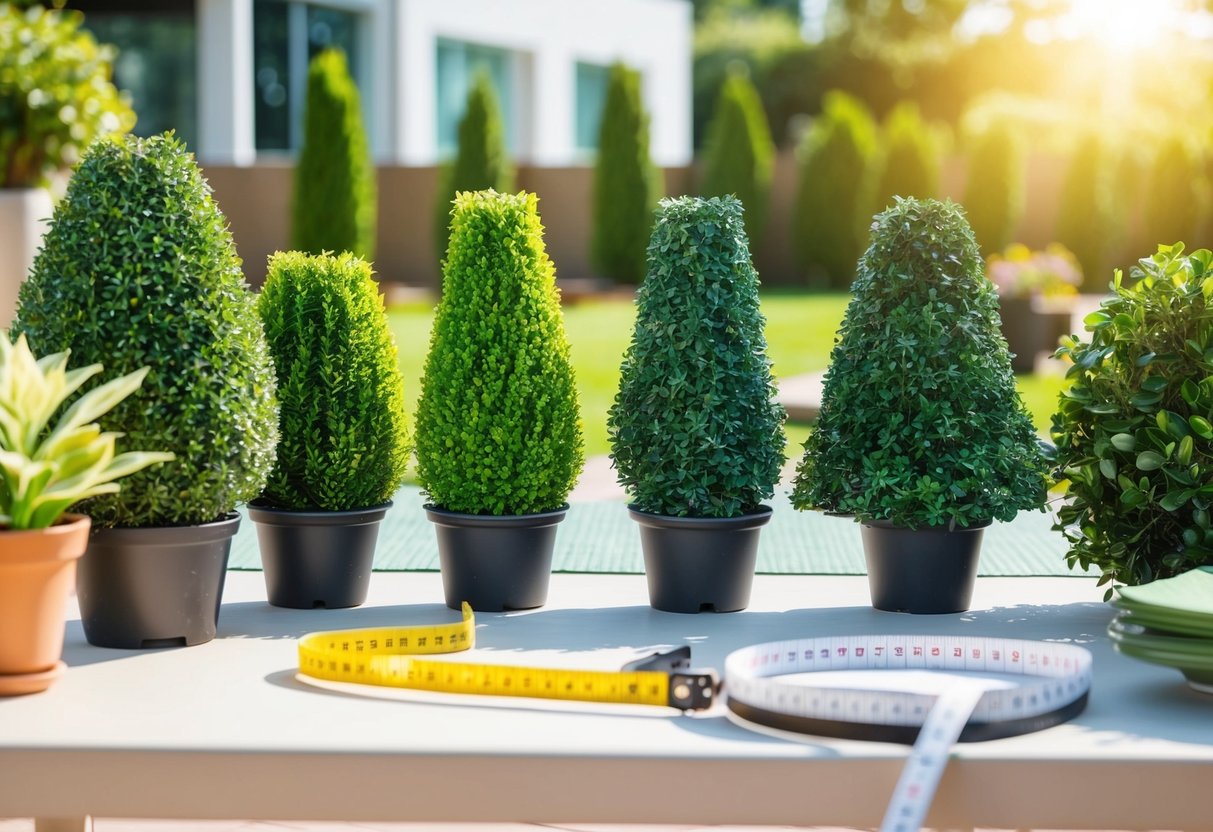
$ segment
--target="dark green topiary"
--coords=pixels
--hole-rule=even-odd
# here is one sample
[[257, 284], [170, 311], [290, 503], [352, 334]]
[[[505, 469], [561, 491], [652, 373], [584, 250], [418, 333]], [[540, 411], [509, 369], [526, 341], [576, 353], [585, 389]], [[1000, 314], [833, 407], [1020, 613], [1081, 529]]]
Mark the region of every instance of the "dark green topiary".
[[348, 251], [368, 260], [374, 257], [377, 217], [375, 169], [363, 127], [358, 90], [348, 71], [345, 55], [340, 50], [330, 49], [317, 54], [309, 66], [302, 149], [296, 166], [293, 205], [292, 246], [298, 250], [315, 254]]
[[699, 190], [703, 196], [735, 195], [745, 207], [746, 234], [756, 247], [766, 226], [774, 164], [775, 149], [760, 98], [748, 78], [740, 74], [732, 74], [722, 86], [714, 117], [708, 128], [702, 181]]
[[1063, 183], [1056, 236], [1059, 241], [1073, 252], [1083, 270], [1083, 291], [1102, 294], [1108, 291], [1112, 245], [1124, 230], [1124, 214], [1116, 205], [1115, 183], [1118, 161], [1115, 154], [1097, 132], [1084, 137], [1073, 150], [1069, 166]]
[[964, 199], [964, 206], [981, 251], [985, 256], [1002, 251], [1013, 241], [1024, 210], [1025, 164], [1022, 143], [1011, 125], [997, 122], [974, 138], [968, 158], [968, 173]]
[[1006, 344], [999, 331], [998, 301], [961, 208], [949, 202], [897, 198], [893, 207], [876, 216], [870, 246], [861, 260], [850, 303], [833, 348], [818, 420], [805, 445], [792, 496], [793, 506], [853, 515], [860, 521], [885, 520], [902, 527], [967, 526], [992, 519], [1010, 521], [1019, 510], [1039, 507], [1044, 503], [1046, 465], [1029, 416], [1017, 394]]
[[457, 155], [451, 164], [440, 171], [435, 212], [435, 239], [439, 260], [447, 258], [453, 200], [459, 192], [492, 189], [506, 194], [514, 189], [514, 173], [507, 152], [504, 128], [496, 95], [489, 74], [480, 71], [475, 77], [468, 94], [465, 113], [459, 125]]
[[642, 106], [640, 73], [616, 63], [611, 69], [601, 124], [593, 190], [593, 233], [591, 245], [591, 261], [602, 276], [619, 282], [635, 284], [641, 282], [645, 272], [645, 254], [653, 211], [662, 192], [661, 173], [653, 164], [649, 155], [649, 119]]
[[1186, 256], [1181, 243], [1163, 247], [1133, 268], [1131, 284], [1115, 272], [1114, 294], [1085, 319], [1090, 342], [1068, 336], [1057, 354], [1073, 361], [1067, 377], [1074, 383], [1061, 394], [1052, 429], [1059, 471], [1068, 483], [1056, 526], [1071, 545], [1066, 561], [1073, 568], [1095, 565], [1103, 572], [1099, 583], [1137, 584], [1173, 576], [1200, 564], [1213, 563], [1213, 530], [1209, 511], [1213, 493], [1213, 306], [1209, 303], [1213, 266], [1213, 253], [1205, 249]]
[[784, 459], [784, 408], [779, 403], [766, 352], [765, 321], [759, 308], [758, 279], [750, 260], [741, 204], [734, 198], [679, 198], [661, 202], [648, 252], [648, 274], [638, 291], [636, 328], [622, 364], [620, 387], [608, 416], [608, 431], [620, 483], [629, 491], [636, 509], [669, 516], [734, 517], [757, 511], [762, 501], [771, 497]]
[[298, 251], [271, 256], [267, 278], [257, 302], [279, 382], [280, 430], [277, 460], [261, 499], [268, 506], [296, 510], [344, 511], [379, 505], [390, 500], [403, 481], [411, 449], [406, 431], [403, 383], [397, 363], [396, 347], [384, 313], [384, 304], [368, 263], [349, 254], [309, 256]]
[[1144, 222], [1147, 240], [1193, 240], [1209, 207], [1209, 183], [1205, 176], [1203, 161], [1199, 153], [1180, 136], [1171, 136], [1159, 147], [1147, 177]]
[[798, 258], [812, 285], [818, 288], [844, 289], [850, 286], [872, 212], [873, 163], [877, 148], [876, 125], [862, 101], [840, 91], [832, 91], [825, 96], [822, 113], [810, 129], [800, 150], [800, 175], [793, 229]]
[[57, 208], [43, 246], [21, 291], [14, 335], [23, 332], [39, 355], [70, 349], [73, 364], [103, 363], [109, 376], [129, 373], [147, 365], [151, 369], [139, 390], [98, 421], [104, 429], [124, 432], [124, 445], [173, 452], [177, 461], [143, 470], [124, 480], [120, 494], [96, 498], [86, 507], [96, 525], [137, 527], [196, 524], [213, 521], [261, 492], [274, 461], [278, 418], [273, 367], [253, 296], [245, 283], [226, 222], [191, 156], [171, 134], [144, 139], [102, 140], [90, 147]]
[[449, 252], [444, 269], [443, 294], [436, 312], [417, 411], [416, 442], [419, 481], [434, 506], [468, 514], [517, 515], [551, 511], [563, 506], [582, 469], [583, 457], [579, 406], [552, 263], [544, 248], [536, 197], [530, 193], [502, 194], [491, 191], [456, 195]]
[[883, 131], [883, 150], [879, 176], [877, 177], [875, 207], [878, 212], [891, 205], [895, 196], [925, 199], [933, 198], [939, 194], [941, 161], [938, 143], [914, 102], [902, 101], [894, 107], [888, 116]]

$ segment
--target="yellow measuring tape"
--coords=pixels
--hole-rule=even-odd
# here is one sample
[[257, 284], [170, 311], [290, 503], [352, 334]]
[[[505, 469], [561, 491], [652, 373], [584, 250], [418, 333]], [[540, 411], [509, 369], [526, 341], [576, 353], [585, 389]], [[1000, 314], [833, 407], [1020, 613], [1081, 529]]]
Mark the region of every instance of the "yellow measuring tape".
[[298, 643], [300, 673], [317, 679], [441, 692], [667, 706], [690, 711], [709, 707], [719, 686], [713, 672], [689, 672], [690, 647], [684, 647], [629, 663], [620, 672], [526, 667], [420, 659], [415, 656], [460, 652], [474, 647], [475, 616], [469, 604], [462, 604], [462, 621], [450, 624], [318, 632], [303, 636]]

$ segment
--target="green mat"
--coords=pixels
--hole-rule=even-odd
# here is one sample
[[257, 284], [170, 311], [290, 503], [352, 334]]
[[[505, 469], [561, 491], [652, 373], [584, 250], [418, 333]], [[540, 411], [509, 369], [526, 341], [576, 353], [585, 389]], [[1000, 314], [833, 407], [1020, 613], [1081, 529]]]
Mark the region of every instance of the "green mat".
[[[771, 574], [866, 575], [858, 525], [851, 520], [792, 510], [785, 491], [776, 494], [773, 518], [761, 533], [757, 572]], [[622, 501], [574, 502], [558, 531], [552, 570], [559, 572], [613, 573], [644, 573], [638, 530]], [[1061, 535], [1050, 530], [1051, 516], [1040, 512], [1023, 512], [1011, 523], [995, 523], [985, 531], [978, 573], [987, 576], [1031, 576], [1074, 575], [1065, 564], [1066, 545]], [[417, 487], [406, 487], [399, 492], [381, 527], [374, 569], [385, 571], [438, 571], [438, 557], [434, 529], [422, 510], [423, 500]], [[233, 545], [229, 568], [257, 571], [261, 566], [254, 524], [245, 517]]]

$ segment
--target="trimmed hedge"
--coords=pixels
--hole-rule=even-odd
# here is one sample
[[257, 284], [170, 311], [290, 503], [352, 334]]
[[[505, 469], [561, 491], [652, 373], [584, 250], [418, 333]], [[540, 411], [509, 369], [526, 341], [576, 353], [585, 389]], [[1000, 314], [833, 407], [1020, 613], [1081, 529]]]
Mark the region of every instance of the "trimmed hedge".
[[747, 237], [756, 247], [766, 227], [774, 165], [775, 150], [760, 97], [749, 79], [742, 74], [732, 74], [722, 87], [713, 119], [709, 125], [699, 193], [704, 196], [722, 196], [732, 194], [743, 203]]
[[968, 173], [963, 204], [981, 251], [985, 256], [1002, 251], [1015, 240], [1015, 234], [1023, 215], [1026, 168], [1022, 142], [1012, 126], [1005, 123], [997, 122], [973, 139], [968, 156]]
[[120, 494], [98, 497], [86, 505], [95, 525], [137, 527], [197, 524], [214, 521], [261, 492], [274, 461], [279, 428], [275, 375], [261, 323], [224, 218], [190, 153], [170, 133], [145, 139], [100, 140], [90, 147], [56, 209], [45, 241], [21, 290], [13, 334], [25, 333], [33, 350], [44, 355], [69, 350], [75, 364], [101, 363], [115, 376], [150, 367], [141, 389], [98, 420], [103, 429], [124, 432], [123, 444], [175, 453], [176, 461], [141, 471], [125, 479]]
[[1112, 246], [1124, 231], [1124, 216], [1116, 204], [1115, 188], [1116, 172], [1119, 162], [1112, 150], [1095, 131], [1083, 137], [1073, 150], [1063, 184], [1056, 236], [1060, 242], [1072, 251], [1082, 267], [1083, 275], [1082, 291], [1101, 294], [1108, 292], [1111, 273]]
[[941, 154], [938, 141], [922, 117], [917, 104], [911, 101], [901, 101], [890, 111], [882, 131], [883, 149], [875, 193], [875, 210], [881, 211], [893, 204], [893, 198], [897, 196], [929, 199], [937, 196], [940, 188]]
[[397, 349], [385, 317], [383, 301], [369, 263], [350, 254], [313, 256], [300, 252], [279, 252], [270, 258], [267, 277], [257, 302], [277, 374], [280, 409], [280, 435], [276, 462], [260, 501], [271, 507], [295, 510], [347, 511], [388, 503], [402, 484], [411, 451], [405, 423], [404, 387], [397, 362]]
[[1158, 149], [1146, 179], [1147, 187], [1144, 218], [1145, 234], [1149, 240], [1181, 240], [1194, 239], [1209, 207], [1210, 183], [1206, 177], [1202, 155], [1180, 136], [1170, 136]]
[[444, 269], [443, 292], [434, 320], [417, 411], [416, 440], [419, 480], [431, 503], [442, 509], [468, 514], [519, 515], [560, 509], [580, 475], [583, 461], [580, 412], [552, 263], [545, 251], [535, 194], [500, 194], [490, 190], [456, 195], [449, 252]]
[[309, 66], [302, 146], [295, 171], [292, 211], [292, 247], [312, 254], [347, 251], [366, 259], [373, 259], [376, 242], [377, 206], [376, 173], [363, 127], [359, 92], [349, 73], [345, 55], [340, 50], [330, 49], [317, 54]]
[[709, 198], [682, 197], [662, 200], [648, 251], [648, 273], [637, 294], [637, 317], [632, 340], [622, 363], [620, 387], [607, 418], [617, 476], [639, 510], [670, 516], [733, 517], [757, 511], [763, 500], [771, 498], [783, 463], [785, 410], [779, 402], [766, 351], [765, 322], [759, 307], [758, 278], [750, 259], [741, 203], [733, 197]]

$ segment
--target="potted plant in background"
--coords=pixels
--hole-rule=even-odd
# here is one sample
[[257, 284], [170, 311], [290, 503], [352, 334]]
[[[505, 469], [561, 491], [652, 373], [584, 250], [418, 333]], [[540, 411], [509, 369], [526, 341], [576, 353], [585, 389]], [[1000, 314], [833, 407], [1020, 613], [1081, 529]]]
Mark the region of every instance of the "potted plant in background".
[[103, 367], [97, 364], [67, 371], [67, 352], [35, 359], [22, 335], [15, 345], [0, 331], [0, 696], [44, 691], [63, 671], [64, 608], [74, 581], [76, 561], [86, 550], [91, 519], [67, 511], [78, 501], [119, 490], [116, 480], [153, 464], [173, 460], [171, 453], [116, 452], [117, 433], [103, 432], [93, 420], [109, 411], [142, 384], [146, 368], [93, 388], [63, 410], [65, 403]]
[[103, 429], [124, 432], [132, 445], [175, 453], [176, 461], [140, 471], [126, 480], [120, 493], [96, 497], [86, 506], [94, 526], [76, 585], [86, 637], [95, 645], [132, 648], [201, 643], [214, 637], [231, 540], [240, 519], [234, 507], [260, 494], [274, 460], [278, 422], [274, 374], [261, 323], [223, 216], [190, 153], [171, 135], [97, 141], [86, 153], [53, 217], [46, 241], [21, 292], [15, 331], [26, 335], [36, 353], [70, 350], [83, 363], [101, 362], [119, 374], [150, 367], [141, 391], [120, 403], [100, 421]]
[[77, 11], [48, 10], [36, 5], [24, 8], [0, 1], [0, 329], [8, 326], [15, 310], [18, 288], [25, 278], [45, 232], [53, 208], [47, 178], [71, 167], [94, 137], [126, 131], [135, 125], [135, 116], [125, 96], [111, 83], [112, 47], [98, 45], [80, 26], [83, 16]]
[[994, 285], [985, 277], [976, 243], [961, 208], [949, 202], [898, 198], [893, 207], [876, 216], [869, 248], [861, 258], [851, 300], [838, 333], [825, 379], [819, 419], [807, 440], [792, 492], [793, 507], [849, 515], [861, 524], [873, 605], [878, 609], [924, 613], [958, 612], [969, 608], [983, 529], [993, 520], [1009, 521], [1020, 511], [1044, 506], [1047, 461], [1015, 386], [1006, 345], [1001, 336]]
[[1012, 244], [1001, 254], [992, 255], [987, 262], [987, 274], [995, 286], [999, 300], [1001, 328], [1012, 356], [1012, 368], [1017, 374], [1034, 372], [1037, 355], [1042, 352], [1052, 353], [1063, 336], [1070, 334], [1073, 299], [1082, 283], [1082, 271], [1074, 255], [1062, 245], [1053, 242], [1043, 251], [1033, 251], [1021, 244]]
[[630, 514], [640, 525], [651, 606], [673, 612], [736, 611], [748, 605], [761, 527], [769, 521], [772, 511], [761, 503], [772, 496], [784, 458], [783, 407], [779, 404], [766, 350], [764, 319], [759, 308], [758, 279], [750, 259], [741, 203], [733, 197], [663, 199], [648, 248], [648, 272], [638, 291], [635, 331], [622, 363], [619, 391], [608, 415], [608, 430], [619, 481], [631, 495]]
[[404, 478], [411, 449], [406, 431], [403, 383], [397, 363], [397, 353], [370, 264], [350, 254], [309, 256], [299, 251], [273, 254], [257, 304], [276, 370], [280, 416], [276, 462], [262, 495], [248, 506], [249, 517], [256, 523], [269, 601], [276, 606], [311, 609], [350, 607], [362, 604], [367, 596], [379, 526]]
[[1213, 255], [1208, 249], [1185, 255], [1183, 243], [1161, 246], [1155, 255], [1140, 260], [1128, 281], [1116, 270], [1112, 295], [1084, 320], [1091, 340], [1067, 337], [1056, 354], [1072, 362], [1068, 377], [1074, 383], [1061, 393], [1052, 429], [1058, 471], [1066, 485], [1055, 528], [1069, 541], [1068, 565], [1085, 569], [1097, 565], [1109, 599], [1115, 584], [1135, 585], [1173, 576], [1213, 561], [1213, 531], [1209, 510], [1213, 494], [1213, 307], [1209, 304]]
[[545, 251], [535, 194], [504, 194], [488, 191], [457, 193], [452, 214], [450, 244], [444, 264], [443, 293], [437, 308], [423, 374], [416, 424], [417, 477], [430, 502], [425, 509], [437, 532], [446, 604], [457, 610], [465, 600], [476, 610], [493, 611], [539, 607], [546, 601], [557, 524], [567, 514], [567, 497], [582, 471], [583, 455], [579, 406], [552, 263]]

